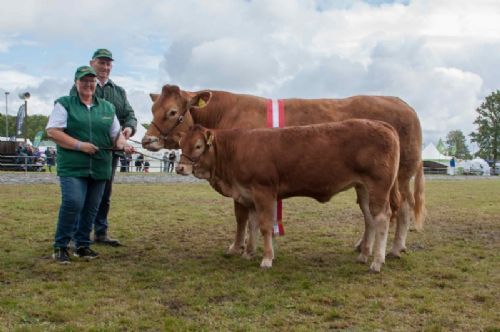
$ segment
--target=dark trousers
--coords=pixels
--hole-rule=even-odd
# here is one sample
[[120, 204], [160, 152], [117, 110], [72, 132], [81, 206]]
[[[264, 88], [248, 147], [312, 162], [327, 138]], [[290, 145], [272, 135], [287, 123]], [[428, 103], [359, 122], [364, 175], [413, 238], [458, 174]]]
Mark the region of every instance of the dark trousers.
[[105, 188], [102, 197], [98, 212], [94, 221], [94, 236], [104, 236], [107, 234], [108, 224], [108, 215], [110, 208], [110, 200], [112, 192], [112, 185], [114, 178], [119, 159], [119, 157], [114, 155], [112, 161], [112, 175], [110, 180], [106, 180]]

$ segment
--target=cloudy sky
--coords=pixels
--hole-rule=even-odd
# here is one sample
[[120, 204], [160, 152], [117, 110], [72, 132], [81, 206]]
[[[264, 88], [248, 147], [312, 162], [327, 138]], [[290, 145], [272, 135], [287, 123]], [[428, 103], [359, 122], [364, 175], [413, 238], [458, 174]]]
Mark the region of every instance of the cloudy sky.
[[[76, 67], [87, 63], [95, 49], [103, 47], [112, 50], [115, 60], [111, 78], [126, 89], [140, 123], [151, 121], [149, 92], [159, 92], [163, 84], [177, 84], [184, 90], [218, 89], [255, 94], [267, 97], [339, 98], [360, 94], [389, 95], [400, 97], [413, 106], [420, 116], [425, 142], [435, 142], [452, 130], [462, 130], [466, 136], [474, 129], [475, 110], [486, 96], [500, 87], [500, 2], [496, 0], [288, 0], [150, 0], [133, 1], [115, 0], [90, 0], [74, 2], [63, 0], [19, 0], [2, 2], [0, 14], [0, 94], [5, 99], [4, 92], [9, 91], [9, 115], [21, 105], [18, 92], [30, 91], [29, 112], [50, 115], [54, 99], [69, 92]], [[5, 100], [0, 109], [5, 114]]]

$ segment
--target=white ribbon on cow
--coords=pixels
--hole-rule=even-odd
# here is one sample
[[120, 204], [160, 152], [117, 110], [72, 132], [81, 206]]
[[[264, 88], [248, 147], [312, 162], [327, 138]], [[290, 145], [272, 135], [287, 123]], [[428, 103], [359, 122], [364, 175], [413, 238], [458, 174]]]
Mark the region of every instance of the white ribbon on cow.
[[[272, 128], [279, 128], [284, 127], [284, 101], [280, 99], [269, 99], [267, 103], [267, 127]], [[273, 222], [273, 234], [276, 236], [284, 236], [284, 229], [282, 221], [282, 200], [277, 200], [274, 205]]]

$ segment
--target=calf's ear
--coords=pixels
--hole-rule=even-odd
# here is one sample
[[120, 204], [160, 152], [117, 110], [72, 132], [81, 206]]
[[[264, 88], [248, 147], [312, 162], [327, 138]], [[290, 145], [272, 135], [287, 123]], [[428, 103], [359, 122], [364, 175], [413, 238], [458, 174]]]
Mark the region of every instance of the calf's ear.
[[190, 108], [200, 109], [205, 107], [210, 102], [212, 95], [213, 94], [209, 91], [204, 91], [195, 95], [195, 96], [191, 98], [189, 102]]
[[158, 99], [160, 95], [158, 94], [150, 93], [150, 97], [153, 102], [154, 102]]
[[205, 133], [205, 139], [207, 146], [211, 146], [213, 142], [214, 138], [214, 134], [209, 130], [208, 129]]

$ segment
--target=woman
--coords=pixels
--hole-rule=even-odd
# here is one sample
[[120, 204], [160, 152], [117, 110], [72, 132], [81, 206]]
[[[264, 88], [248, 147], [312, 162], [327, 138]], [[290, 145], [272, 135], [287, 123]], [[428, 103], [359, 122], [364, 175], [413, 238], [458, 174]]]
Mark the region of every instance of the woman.
[[68, 247], [70, 240], [74, 240], [76, 249], [72, 255], [88, 259], [98, 258], [98, 253], [90, 248], [90, 234], [93, 221], [97, 213], [106, 182], [111, 176], [112, 149], [123, 150], [129, 153], [133, 152], [133, 147], [126, 145], [126, 140], [120, 131], [120, 127], [113, 105], [103, 99], [94, 96], [96, 88], [96, 72], [89, 66], [82, 66], [75, 71], [75, 83], [78, 94], [74, 96], [67, 96], [57, 99], [53, 110], [46, 127], [47, 134], [57, 145], [57, 174], [60, 178], [61, 193], [62, 197], [55, 237], [53, 260], [66, 265], [70, 262]]

